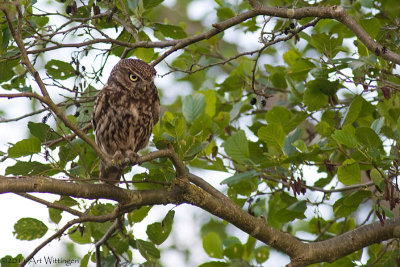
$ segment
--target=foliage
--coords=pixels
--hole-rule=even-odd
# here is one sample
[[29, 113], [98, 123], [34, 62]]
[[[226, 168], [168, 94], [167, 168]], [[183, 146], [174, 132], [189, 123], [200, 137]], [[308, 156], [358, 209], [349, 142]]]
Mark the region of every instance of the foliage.
[[[396, 0], [260, 1], [263, 6], [293, 8], [310, 7], [323, 8], [343, 4], [345, 10], [365, 32], [380, 44], [380, 49], [371, 52], [368, 44], [340, 19], [317, 19], [299, 15], [298, 19], [256, 15], [242, 21], [239, 15], [255, 8], [254, 1], [170, 1], [165, 4], [162, 0], [112, 1], [53, 1], [47, 6], [35, 1], [23, 0], [20, 4], [0, 3], [0, 70], [1, 102], [22, 96], [30, 101], [32, 113], [22, 117], [28, 134], [24, 139], [1, 145], [5, 177], [29, 176], [68, 177], [76, 183], [97, 183], [99, 158], [90, 143], [79, 135], [76, 129], [82, 129], [90, 139], [94, 140], [90, 119], [95, 94], [106, 80], [111, 67], [121, 57], [135, 57], [158, 64], [156, 81], [161, 95], [162, 117], [153, 130], [152, 149], [163, 150], [170, 144], [189, 172], [213, 170], [226, 173], [214, 173], [205, 179], [219, 181], [230, 199], [254, 217], [262, 218], [272, 227], [311, 242], [326, 240], [378, 220], [384, 226], [386, 218], [398, 215], [399, 191], [397, 180], [400, 143], [400, 79], [395, 61], [386, 59], [392, 53], [398, 56], [400, 52], [400, 32], [397, 20], [400, 11]], [[133, 252], [140, 252], [145, 266], [162, 266], [164, 251], [180, 249], [169, 236], [174, 234], [175, 210], [169, 209], [162, 220], [147, 224], [147, 240], [137, 238], [132, 228], [147, 217], [152, 206], [140, 206], [123, 215], [117, 231], [111, 219], [101, 222], [94, 220], [76, 221], [64, 230], [72, 244], [78, 247], [82, 244], [97, 244], [99, 252], [90, 247], [81, 262], [81, 266], [87, 266], [99, 260], [106, 265], [122, 262], [139, 263]], [[209, 218], [202, 221], [200, 237], [204, 251], [210, 258], [199, 266], [260, 266], [270, 259], [271, 244], [263, 244], [250, 234], [244, 239], [227, 230], [226, 221]], [[62, 196], [53, 203], [47, 203], [50, 221], [42, 222], [33, 218], [22, 218], [15, 224], [13, 233], [17, 239], [28, 240], [43, 238], [47, 231], [59, 231], [65, 212], [77, 211], [74, 215], [105, 216], [114, 212], [118, 204], [99, 199], [93, 202], [77, 197]], [[130, 190], [147, 190], [165, 188], [173, 184], [176, 177], [176, 166], [163, 157], [141, 164], [145, 171], [133, 172], [128, 167], [124, 176]], [[316, 263], [320, 266], [355, 266], [362, 263], [377, 266], [393, 266], [399, 262], [398, 242], [394, 239], [384, 244], [369, 245], [363, 250], [356, 249], [332, 263]], [[189, 16], [197, 5], [204, 7], [204, 14], [197, 20]], [[0, 121], [3, 131], [12, 122], [22, 120], [9, 115]], [[20, 48], [21, 42], [32, 65], [38, 72], [32, 73]], [[15, 266], [4, 262], [22, 255], [0, 255], [4, 266]], [[229, 29], [220, 22], [236, 20]], [[97, 243], [113, 229], [105, 243]], [[190, 93], [181, 94], [182, 87], [189, 89]], [[187, 248], [190, 256], [199, 252]], [[210, 34], [202, 38], [196, 38], [204, 33]], [[47, 91], [40, 87], [40, 79]]]

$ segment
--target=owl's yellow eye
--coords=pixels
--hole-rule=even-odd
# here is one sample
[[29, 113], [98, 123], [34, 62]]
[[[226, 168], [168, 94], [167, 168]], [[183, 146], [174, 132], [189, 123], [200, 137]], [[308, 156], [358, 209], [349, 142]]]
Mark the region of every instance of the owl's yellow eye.
[[131, 81], [136, 82], [138, 80], [138, 76], [137, 76], [134, 74], [129, 74], [129, 77]]

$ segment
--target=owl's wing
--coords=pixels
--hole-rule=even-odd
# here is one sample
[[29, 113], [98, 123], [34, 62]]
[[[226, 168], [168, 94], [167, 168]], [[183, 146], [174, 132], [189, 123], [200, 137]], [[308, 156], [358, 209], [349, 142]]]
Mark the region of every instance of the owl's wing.
[[159, 119], [161, 110], [160, 101], [157, 90], [158, 89], [154, 86], [155, 93], [153, 97], [153, 117], [154, 125], [157, 124], [157, 123]]
[[104, 90], [101, 90], [98, 94], [96, 99], [94, 105], [92, 116], [92, 123], [94, 131], [96, 130], [97, 124], [97, 123], [99, 120], [103, 107], [106, 100], [106, 95], [104, 92]]

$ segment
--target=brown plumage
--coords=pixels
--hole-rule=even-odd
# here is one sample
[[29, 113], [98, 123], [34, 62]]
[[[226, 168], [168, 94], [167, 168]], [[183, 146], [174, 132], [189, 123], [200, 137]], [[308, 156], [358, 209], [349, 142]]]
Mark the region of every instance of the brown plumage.
[[123, 163], [130, 160], [134, 160], [137, 156], [136, 152], [146, 147], [149, 141], [152, 131], [153, 126], [157, 123], [160, 113], [160, 103], [157, 89], [153, 82], [156, 72], [154, 68], [146, 63], [138, 59], [122, 59], [116, 64], [112, 70], [108, 80], [104, 87], [98, 94], [95, 102], [92, 119], [93, 128], [95, 132], [96, 142], [103, 152], [113, 158], [114, 162], [120, 165], [119, 167], [107, 168], [103, 162], [100, 163], [100, 179], [107, 179], [109, 183], [113, 184], [119, 181], [122, 174], [122, 169]]

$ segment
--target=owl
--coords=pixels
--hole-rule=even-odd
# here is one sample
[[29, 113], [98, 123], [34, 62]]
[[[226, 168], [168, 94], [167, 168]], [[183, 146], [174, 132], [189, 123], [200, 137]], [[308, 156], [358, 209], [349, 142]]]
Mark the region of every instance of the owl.
[[114, 184], [119, 181], [123, 171], [124, 163], [137, 160], [137, 152], [147, 146], [151, 135], [153, 126], [157, 123], [160, 115], [160, 102], [157, 89], [153, 81], [156, 74], [155, 69], [143, 61], [138, 59], [122, 59], [116, 64], [112, 70], [108, 80], [103, 89], [99, 92], [95, 101], [92, 117], [92, 121], [96, 142], [100, 149], [111, 158], [117, 166], [107, 168], [104, 162], [100, 162], [100, 173], [99, 177], [108, 183]]

